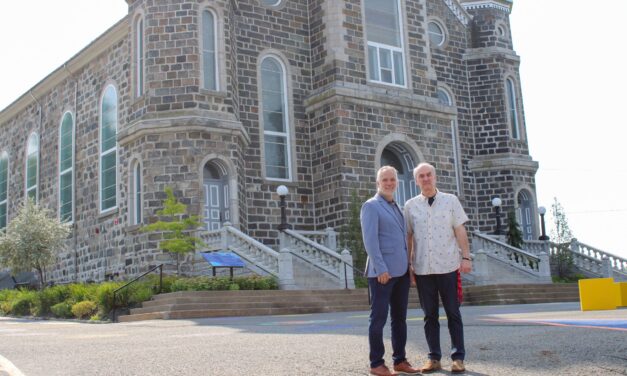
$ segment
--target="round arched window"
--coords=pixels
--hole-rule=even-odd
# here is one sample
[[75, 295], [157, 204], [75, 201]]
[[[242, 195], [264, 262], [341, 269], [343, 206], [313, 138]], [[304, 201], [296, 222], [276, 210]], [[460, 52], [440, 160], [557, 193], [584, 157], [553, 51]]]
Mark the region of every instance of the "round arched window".
[[445, 33], [443, 27], [438, 23], [434, 21], [430, 21], [428, 24], [428, 31], [429, 39], [432, 44], [436, 46], [442, 46], [445, 41]]

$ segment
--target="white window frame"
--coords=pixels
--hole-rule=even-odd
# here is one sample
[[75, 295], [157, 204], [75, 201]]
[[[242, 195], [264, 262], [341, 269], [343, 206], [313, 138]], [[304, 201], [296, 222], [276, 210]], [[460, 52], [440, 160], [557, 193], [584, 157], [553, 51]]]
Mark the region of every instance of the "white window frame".
[[518, 101], [515, 81], [511, 77], [507, 77], [505, 84], [507, 107], [506, 105], [508, 122], [510, 126], [510, 134], [512, 139], [521, 140], [521, 133], [519, 116], [518, 111]]
[[[59, 147], [58, 180], [58, 184], [59, 188], [58, 193], [58, 216], [59, 220], [63, 221], [61, 210], [62, 210], [62, 185], [61, 187], [62, 176], [70, 174], [71, 180], [71, 201], [70, 218], [64, 222], [70, 223], [74, 223], [75, 195], [74, 189], [75, 185], [74, 167], [75, 165], [75, 120], [72, 112], [66, 111], [61, 118], [59, 129]], [[61, 171], [62, 151], [62, 137], [63, 123], [66, 116], [70, 116], [71, 120], [71, 166]]]
[[[401, 0], [390, 0], [392, 1], [396, 1], [399, 23], [398, 28], [399, 26], [400, 47], [374, 42], [367, 40], [366, 52], [366, 62], [370, 61], [369, 53], [370, 47], [376, 48], [377, 64], [378, 71], [377, 72], [378, 80], [370, 76], [370, 67], [368, 67], [367, 74], [368, 80], [371, 82], [398, 87], [406, 88], [408, 84], [407, 70], [406, 65], [406, 58], [404, 50], [405, 46], [404, 26], [404, 22], [401, 4]], [[393, 82], [381, 81], [381, 72], [383, 68], [381, 68], [381, 50], [383, 49], [389, 51], [391, 56], [391, 72]], [[402, 69], [403, 84], [397, 84], [395, 79], [397, 75], [395, 70], [394, 57], [394, 52], [398, 52], [402, 55], [400, 57]], [[367, 29], [367, 21], [364, 11], [364, 29]], [[367, 0], [363, 0], [364, 8], [365, 9]]]
[[[100, 150], [99, 157], [99, 205], [100, 213], [107, 213], [117, 209], [118, 198], [117, 195], [118, 191], [117, 186], [118, 181], [117, 170], [118, 163], [117, 142], [117, 133], [119, 120], [118, 116], [118, 112], [119, 107], [118, 103], [119, 99], [117, 88], [112, 84], [108, 84], [103, 91], [99, 103], [99, 141], [98, 145]], [[116, 104], [116, 109], [115, 113], [116, 119], [115, 123], [116, 141], [113, 147], [106, 150], [102, 150], [102, 146], [103, 138], [102, 140], [103, 122], [103, 104], [108, 88], [113, 88], [115, 94]], [[115, 170], [115, 183], [114, 190], [115, 204], [111, 207], [107, 208], [103, 208], [103, 188], [102, 186], [103, 174], [102, 168], [104, 156], [105, 157], [113, 153], [115, 156], [115, 162], [114, 166]]]
[[140, 225], [143, 220], [143, 185], [142, 164], [139, 159], [134, 159], [130, 166], [129, 183], [129, 223], [132, 225]]
[[141, 97], [144, 92], [144, 68], [145, 58], [144, 51], [145, 53], [144, 32], [144, 17], [140, 15], [136, 18], [135, 25], [135, 82], [135, 94], [137, 98]]
[[[39, 181], [39, 172], [40, 158], [39, 154], [40, 146], [40, 141], [39, 136], [36, 132], [32, 132], [28, 138], [27, 143], [26, 149], [25, 172], [25, 199], [27, 199], [30, 191], [35, 190], [35, 198], [34, 202], [38, 204], [39, 189], [38, 191]], [[29, 178], [28, 169], [29, 156], [34, 153], [36, 154], [35, 184], [29, 188], [28, 183]], [[31, 152], [30, 147], [30, 142], [33, 137], [35, 137], [37, 142], [36, 149], [35, 151]]]
[[[288, 97], [288, 89], [287, 80], [288, 76], [286, 67], [281, 58], [273, 54], [268, 54], [261, 59], [259, 65], [260, 78], [259, 83], [260, 88], [259, 92], [260, 98], [260, 124], [263, 138], [262, 142], [263, 146], [262, 152], [264, 177], [268, 180], [292, 182], [292, 157], [291, 126], [290, 109]], [[266, 59], [272, 59], [279, 64], [282, 70], [282, 74], [283, 106], [284, 111], [283, 116], [283, 124], [285, 132], [268, 131], [265, 128], [263, 109], [263, 75], [262, 68], [263, 64]], [[286, 160], [287, 178], [278, 178], [268, 176], [268, 172], [266, 167], [267, 163], [265, 156], [265, 150], [266, 136], [284, 137], [286, 141]]]
[[[202, 35], [201, 40], [201, 61], [202, 83], [201, 87], [206, 90], [215, 91], [220, 91], [220, 85], [219, 64], [218, 53], [219, 49], [218, 40], [218, 18], [216, 12], [212, 9], [204, 6], [201, 11], [201, 26], [200, 31]], [[213, 53], [214, 59], [214, 70], [213, 74], [214, 76], [215, 88], [210, 88], [205, 86], [205, 77], [207, 73], [204, 66], [205, 52], [205, 43], [208, 38], [204, 33], [204, 13], [207, 12], [213, 17], [213, 39], [214, 49]]]
[[[446, 29], [442, 24], [442, 23], [433, 19], [430, 19], [427, 24], [427, 34], [430, 44], [432, 44], [432, 47], [441, 47], [446, 43], [447, 39], [447, 34]], [[435, 25], [440, 29], [441, 33], [442, 40], [438, 43], [433, 45], [432, 42], [432, 37], [433, 33], [430, 31], [429, 27], [430, 23]]]
[[8, 153], [5, 151], [0, 154], [0, 161], [6, 160], [6, 177], [5, 185], [6, 183], [5, 189], [6, 197], [0, 201], [0, 206], [5, 206], [5, 212], [4, 216], [5, 226], [1, 227], [0, 226], [0, 230], [5, 229], [8, 224], [8, 207], [9, 185], [9, 172], [10, 170]]

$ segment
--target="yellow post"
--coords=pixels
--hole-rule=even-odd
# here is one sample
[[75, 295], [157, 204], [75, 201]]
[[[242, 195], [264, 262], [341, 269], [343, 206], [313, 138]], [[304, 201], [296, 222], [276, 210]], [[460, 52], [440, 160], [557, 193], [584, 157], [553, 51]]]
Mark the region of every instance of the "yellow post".
[[616, 293], [617, 289], [612, 278], [596, 278], [592, 279], [580, 279], [578, 283], [579, 289], [581, 311], [596, 310], [609, 310], [617, 308], [617, 300]]

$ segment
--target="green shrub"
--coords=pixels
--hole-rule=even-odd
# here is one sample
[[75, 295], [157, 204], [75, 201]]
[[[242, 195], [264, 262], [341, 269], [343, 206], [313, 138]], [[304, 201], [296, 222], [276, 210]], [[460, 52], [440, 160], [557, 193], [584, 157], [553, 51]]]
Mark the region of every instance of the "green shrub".
[[85, 300], [91, 300], [96, 301], [96, 292], [98, 288], [97, 284], [76, 283], [69, 285], [69, 300], [73, 303], [79, 302]]
[[360, 276], [354, 276], [355, 287], [358, 288], [367, 288], [368, 286], [368, 281], [366, 277]]
[[10, 314], [17, 316], [26, 316], [31, 315], [31, 311], [33, 308], [37, 299], [37, 293], [34, 291], [24, 290], [20, 290], [20, 293], [16, 296], [11, 305]]
[[240, 290], [240, 286], [238, 284], [234, 283], [233, 283], [229, 286], [229, 290]]
[[137, 285], [132, 285], [128, 288], [132, 289], [130, 290], [128, 302], [130, 306], [135, 306], [142, 302], [147, 301], [151, 299], [154, 293], [153, 288], [150, 284], [145, 283]]
[[96, 303], [92, 301], [86, 300], [87, 301], [82, 301], [75, 304], [71, 307], [71, 311], [73, 315], [77, 318], [82, 319], [90, 317], [96, 313], [98, 307]]
[[[108, 314], [112, 310], [114, 305], [113, 298], [113, 292], [118, 288], [122, 286], [122, 284], [117, 282], [106, 282], [99, 285], [96, 290], [96, 300], [101, 313]], [[116, 307], [128, 306], [129, 297], [129, 293], [128, 289], [124, 289], [116, 294], [116, 299], [115, 303]]]
[[31, 311], [33, 315], [38, 316], [47, 316], [51, 314], [51, 307], [66, 300], [69, 297], [70, 291], [68, 286], [53, 286], [45, 288], [37, 292], [37, 298]]
[[51, 307], [51, 311], [54, 316], [60, 318], [72, 318], [73, 316], [72, 309], [72, 305], [66, 301], [55, 304]]
[[0, 290], [0, 315], [7, 315], [11, 313], [12, 307], [12, 303], [20, 292], [19, 290], [12, 290], [6, 289], [4, 290]]

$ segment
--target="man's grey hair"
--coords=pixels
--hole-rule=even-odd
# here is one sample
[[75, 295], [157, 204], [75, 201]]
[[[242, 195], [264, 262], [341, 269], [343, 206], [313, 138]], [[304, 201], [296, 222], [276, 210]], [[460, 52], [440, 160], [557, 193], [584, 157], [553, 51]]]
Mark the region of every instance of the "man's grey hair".
[[418, 174], [419, 169], [426, 166], [430, 168], [434, 176], [436, 175], [436, 171], [434, 166], [429, 163], [425, 162], [418, 164], [419, 165], [413, 170], [413, 174], [415, 180], [416, 179]]
[[378, 183], [381, 173], [388, 170], [392, 170], [394, 173], [396, 179], [398, 180], [398, 173], [397, 169], [392, 166], [389, 165], [383, 166], [377, 171], [376, 180]]

